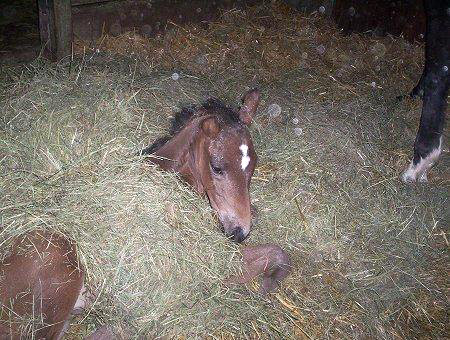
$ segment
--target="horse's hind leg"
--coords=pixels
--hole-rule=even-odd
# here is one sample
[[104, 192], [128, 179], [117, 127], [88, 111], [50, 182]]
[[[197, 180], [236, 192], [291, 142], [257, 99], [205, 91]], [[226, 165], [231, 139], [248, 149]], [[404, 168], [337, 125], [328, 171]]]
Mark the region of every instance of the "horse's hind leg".
[[449, 74], [450, 46], [450, 15], [447, 14], [447, 9], [442, 7], [443, 2], [429, 0], [426, 5], [427, 15], [426, 50], [426, 65], [424, 73], [415, 90], [419, 92], [423, 89], [423, 105], [419, 128], [414, 145], [414, 157], [409, 166], [402, 176], [403, 182], [427, 181], [427, 172], [438, 158], [442, 149], [442, 133], [444, 125], [445, 115], [450, 78]]

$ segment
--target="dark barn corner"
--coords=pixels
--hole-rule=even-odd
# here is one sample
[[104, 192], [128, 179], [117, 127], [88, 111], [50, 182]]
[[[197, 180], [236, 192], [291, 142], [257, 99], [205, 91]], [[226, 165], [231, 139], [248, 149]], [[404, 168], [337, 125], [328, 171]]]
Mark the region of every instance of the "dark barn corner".
[[396, 36], [401, 36], [410, 41], [424, 41], [425, 19], [423, 4], [423, 0], [405, 0], [401, 1], [381, 0], [377, 1], [369, 0], [362, 1], [356, 0], [336, 0], [333, 12], [333, 18], [338, 26], [343, 29], [344, 34], [348, 34], [354, 32], [370, 32], [375, 35], [382, 36], [389, 34]]
[[40, 46], [38, 22], [38, 13], [37, 2], [33, 0], [5, 0], [0, 3], [0, 62], [21, 61], [28, 61], [37, 57]]

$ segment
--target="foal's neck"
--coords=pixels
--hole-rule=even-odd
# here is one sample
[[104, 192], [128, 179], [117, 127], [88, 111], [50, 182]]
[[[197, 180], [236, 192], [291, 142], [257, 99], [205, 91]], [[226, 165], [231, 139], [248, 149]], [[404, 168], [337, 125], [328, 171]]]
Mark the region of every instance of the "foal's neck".
[[151, 161], [165, 170], [179, 172], [183, 177], [188, 176], [189, 166], [189, 150], [194, 139], [198, 133], [201, 118], [195, 118], [190, 122], [180, 131], [152, 154]]

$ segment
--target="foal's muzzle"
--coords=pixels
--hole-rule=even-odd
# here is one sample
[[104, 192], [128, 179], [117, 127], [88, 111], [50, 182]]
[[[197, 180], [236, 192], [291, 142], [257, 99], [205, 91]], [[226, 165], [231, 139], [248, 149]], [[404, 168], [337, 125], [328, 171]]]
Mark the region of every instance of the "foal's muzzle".
[[236, 227], [233, 229], [229, 230], [229, 231], [225, 229], [223, 223], [221, 226], [222, 233], [223, 231], [225, 235], [233, 241], [237, 243], [240, 243], [246, 239], [249, 235], [249, 233], [245, 234], [242, 228], [240, 227]]
[[226, 236], [235, 242], [240, 243], [245, 240], [248, 236], [250, 232], [251, 226], [251, 219], [243, 218], [237, 218], [234, 212], [235, 211], [222, 213], [217, 209], [219, 217], [220, 225], [222, 230]]
[[248, 236], [250, 234], [244, 234], [242, 228], [238, 227], [234, 229], [229, 233], [226, 233], [226, 236], [230, 238], [235, 242], [240, 243], [245, 240]]

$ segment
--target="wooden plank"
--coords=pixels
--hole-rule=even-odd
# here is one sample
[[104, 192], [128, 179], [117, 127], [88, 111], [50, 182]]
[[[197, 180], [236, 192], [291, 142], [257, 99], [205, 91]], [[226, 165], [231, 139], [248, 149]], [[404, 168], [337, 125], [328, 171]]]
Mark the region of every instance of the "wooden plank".
[[43, 47], [43, 56], [54, 61], [59, 60], [67, 56], [71, 55], [72, 39], [72, 21], [71, 0], [38, 0], [39, 16], [39, 25], [41, 44]]
[[56, 44], [57, 48], [56, 55], [58, 61], [63, 58], [71, 55], [72, 43], [72, 9], [71, 0], [57, 0], [53, 2], [54, 13], [54, 17]]
[[54, 26], [53, 0], [38, 0], [39, 16], [39, 24], [40, 36], [41, 44], [43, 48], [43, 56], [47, 58], [52, 60], [56, 60], [56, 53], [57, 49], [56, 44], [56, 37], [55, 33]]
[[72, 0], [72, 6], [75, 6], [84, 5], [97, 3], [108, 2], [112, 0]]

